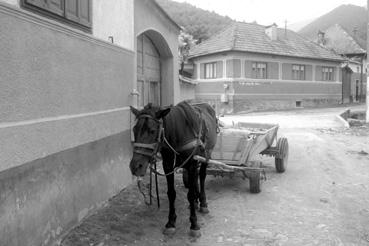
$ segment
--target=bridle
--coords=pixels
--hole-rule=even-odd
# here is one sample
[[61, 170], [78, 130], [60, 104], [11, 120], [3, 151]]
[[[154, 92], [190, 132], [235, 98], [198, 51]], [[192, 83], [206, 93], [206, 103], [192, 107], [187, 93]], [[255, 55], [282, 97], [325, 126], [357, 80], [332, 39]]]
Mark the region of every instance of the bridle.
[[164, 131], [163, 124], [162, 120], [155, 119], [155, 118], [148, 114], [143, 114], [139, 116], [138, 115], [137, 120], [145, 118], [155, 121], [158, 125], [158, 134], [156, 138], [156, 142], [148, 144], [147, 143], [143, 143], [133, 142], [133, 152], [136, 153], [146, 156], [150, 157], [150, 161], [151, 163], [152, 159], [156, 159], [157, 154], [160, 150], [161, 144], [163, 140], [164, 136]]

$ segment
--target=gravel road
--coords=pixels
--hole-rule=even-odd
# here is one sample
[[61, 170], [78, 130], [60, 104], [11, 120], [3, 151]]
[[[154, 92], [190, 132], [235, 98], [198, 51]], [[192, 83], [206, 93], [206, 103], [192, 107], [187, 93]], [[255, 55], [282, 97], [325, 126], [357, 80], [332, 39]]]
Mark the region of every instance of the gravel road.
[[148, 207], [144, 203], [142, 197], [138, 194], [136, 186], [132, 185], [110, 200], [108, 205], [89, 218], [65, 236], [61, 244], [65, 246], [86, 245], [200, 245], [208, 246], [217, 245], [369, 245], [369, 128], [344, 129], [336, 116], [343, 108], [257, 113], [241, 116], [223, 117], [222, 121], [228, 124], [239, 121], [274, 123], [280, 124], [279, 136], [287, 136], [290, 147], [288, 169], [284, 174], [275, 173], [274, 158], [260, 157], [266, 169], [267, 180], [262, 183], [262, 192], [258, 194], [249, 194], [247, 182], [241, 179], [233, 179], [208, 176], [207, 181], [207, 193], [210, 213], [206, 215], [198, 214], [202, 235], [199, 239], [189, 238], [188, 233], [189, 227], [186, 191], [181, 182], [181, 175], [176, 176], [177, 194], [177, 232], [173, 237], [163, 236], [162, 230], [167, 218], [168, 204], [166, 197], [166, 187], [164, 179], [160, 177], [160, 188], [162, 208], [158, 210], [155, 206]]

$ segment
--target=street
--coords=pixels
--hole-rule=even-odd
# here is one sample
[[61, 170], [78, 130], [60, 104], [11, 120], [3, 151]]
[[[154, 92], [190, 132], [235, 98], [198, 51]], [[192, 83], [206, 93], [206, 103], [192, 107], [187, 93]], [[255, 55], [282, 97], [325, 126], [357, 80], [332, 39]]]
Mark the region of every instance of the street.
[[186, 192], [179, 173], [176, 178], [177, 196], [176, 202], [177, 214], [177, 232], [173, 237], [163, 236], [162, 231], [167, 219], [168, 205], [165, 179], [160, 177], [160, 189], [161, 209], [157, 209], [156, 202], [150, 207], [145, 204], [135, 185], [131, 185], [116, 196], [104, 207], [66, 235], [60, 245], [66, 246], [79, 245], [209, 245], [369, 245], [369, 128], [353, 129], [346, 129], [336, 117], [344, 108], [331, 108], [282, 112], [256, 113], [240, 116], [227, 116], [220, 119], [227, 124], [239, 121], [274, 123], [280, 124], [279, 136], [287, 137], [289, 142], [289, 160], [286, 172], [281, 174], [275, 171], [274, 159], [269, 157], [259, 157], [266, 169], [267, 180], [262, 183], [261, 194], [251, 194], [248, 189], [248, 182], [239, 178], [235, 179], [207, 176], [206, 188], [210, 213], [205, 215], [198, 214], [202, 236], [197, 239], [188, 237], [189, 225]]

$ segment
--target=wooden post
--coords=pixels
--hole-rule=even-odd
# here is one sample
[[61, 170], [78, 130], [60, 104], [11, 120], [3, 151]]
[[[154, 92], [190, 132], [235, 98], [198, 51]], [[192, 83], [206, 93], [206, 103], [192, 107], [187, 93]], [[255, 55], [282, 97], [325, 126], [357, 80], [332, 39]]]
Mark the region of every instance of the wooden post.
[[[366, 123], [369, 123], [369, 85], [369, 69], [368, 64], [369, 64], [368, 60], [369, 56], [369, 22], [367, 22], [367, 57], [365, 66], [367, 70], [367, 74], [366, 91]], [[369, 18], [369, 0], [367, 0], [367, 14]]]

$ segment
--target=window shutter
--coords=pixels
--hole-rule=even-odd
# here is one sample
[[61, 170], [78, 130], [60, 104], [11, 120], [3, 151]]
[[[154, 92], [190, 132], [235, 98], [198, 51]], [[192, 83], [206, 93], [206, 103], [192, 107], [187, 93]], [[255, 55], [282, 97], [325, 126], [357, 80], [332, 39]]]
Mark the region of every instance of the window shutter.
[[222, 78], [223, 76], [223, 63], [222, 61], [218, 61], [217, 64], [217, 69], [216, 67], [217, 74], [217, 78]]
[[315, 72], [316, 77], [315, 80], [317, 81], [321, 81], [323, 80], [322, 71], [322, 66], [316, 66], [316, 74]]
[[64, 16], [64, 11], [63, 0], [47, 0], [48, 10], [53, 13], [62, 16]]
[[247, 61], [246, 59], [245, 64], [245, 77], [248, 78], [252, 78], [252, 61]]
[[336, 81], [336, 76], [337, 78], [336, 73], [336, 68], [333, 68], [332, 81]]
[[292, 64], [283, 63], [282, 66], [282, 79], [285, 80], [291, 80], [292, 78]]
[[310, 81], [312, 81], [312, 65], [305, 65], [305, 80]]
[[43, 0], [25, 0], [26, 3], [40, 8], [45, 9], [47, 10], [48, 8], [47, 3]]
[[226, 77], [229, 78], [233, 78], [233, 60], [227, 60], [226, 63]]
[[45, 10], [52, 13], [56, 14], [60, 16], [64, 16], [64, 11], [63, 0], [25, 0], [26, 3], [34, 6]]
[[233, 77], [236, 78], [240, 78], [241, 76], [241, 61], [238, 59], [234, 59], [233, 62]]
[[91, 27], [91, 0], [65, 0], [65, 17], [70, 20], [88, 27]]
[[78, 0], [65, 0], [65, 17], [70, 20], [75, 22], [79, 23], [79, 13], [78, 15], [79, 7]]
[[204, 79], [205, 77], [205, 65], [206, 64], [202, 63], [200, 65], [200, 79]]
[[91, 5], [91, 1], [89, 0], [79, 0], [79, 23], [85, 26], [91, 27], [91, 12], [90, 12], [92, 7]]
[[198, 79], [197, 73], [198, 74], [197, 68], [197, 64], [193, 64], [193, 70], [192, 79], [196, 79], [194, 80]]
[[279, 77], [279, 64], [275, 62], [268, 62], [267, 65], [267, 79], [278, 79]]

